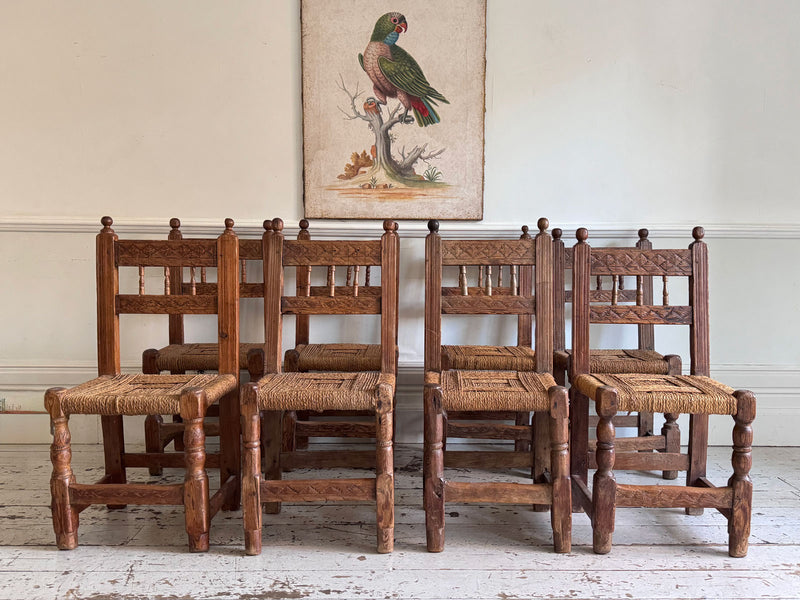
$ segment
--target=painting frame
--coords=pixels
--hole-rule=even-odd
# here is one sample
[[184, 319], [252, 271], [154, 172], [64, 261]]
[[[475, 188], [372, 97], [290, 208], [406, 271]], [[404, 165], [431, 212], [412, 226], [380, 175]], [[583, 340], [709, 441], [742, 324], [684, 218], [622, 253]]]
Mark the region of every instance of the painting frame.
[[433, 3], [420, 0], [301, 0], [303, 137], [303, 194], [305, 218], [321, 219], [412, 219], [479, 220], [483, 219], [486, 44], [486, 0], [448, 0]]

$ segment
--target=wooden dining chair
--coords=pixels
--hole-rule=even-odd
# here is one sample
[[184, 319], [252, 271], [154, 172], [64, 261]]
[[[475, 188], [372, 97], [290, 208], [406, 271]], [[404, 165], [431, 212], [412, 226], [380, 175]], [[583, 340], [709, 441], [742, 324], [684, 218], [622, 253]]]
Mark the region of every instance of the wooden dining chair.
[[[453, 240], [440, 238], [438, 221], [429, 221], [426, 242], [424, 437], [424, 499], [428, 551], [438, 552], [444, 549], [445, 503], [506, 503], [550, 506], [555, 552], [569, 552], [571, 545], [571, 489], [568, 465], [568, 402], [566, 388], [556, 385], [552, 375], [552, 352], [553, 334], [552, 239], [547, 232], [548, 219], [538, 219], [539, 232], [534, 239], [506, 240]], [[448, 481], [444, 476], [443, 427], [444, 415], [447, 411], [534, 412], [546, 415], [551, 469], [526, 483]], [[442, 365], [442, 314], [475, 315], [527, 315], [535, 318], [535, 370], [443, 370]], [[512, 265], [508, 287], [469, 287], [461, 275], [464, 265], [499, 265]], [[458, 272], [446, 279], [444, 270]]]
[[[444, 415], [445, 466], [457, 468], [532, 467], [530, 429], [531, 415], [527, 412], [450, 411]], [[442, 370], [502, 370], [535, 371], [535, 355], [532, 345], [532, 320], [529, 314], [519, 314], [517, 318], [517, 344], [510, 346], [484, 345], [442, 345]], [[473, 276], [478, 288], [484, 290], [493, 290], [500, 293], [514, 282], [518, 286], [520, 274], [516, 266], [502, 264], [479, 266], [475, 269], [468, 269], [467, 265], [459, 266], [459, 286], [470, 288], [469, 275]], [[450, 452], [446, 450], [448, 438], [461, 438], [475, 440], [514, 440], [514, 452], [492, 452], [488, 455], [480, 450]], [[531, 239], [526, 224], [519, 239]]]
[[[396, 222], [384, 221], [384, 233], [380, 240], [335, 241], [303, 240], [284, 240], [282, 220], [276, 219], [263, 237], [265, 296], [265, 343], [263, 359], [254, 360], [258, 353], [251, 353], [251, 367], [263, 367], [263, 377], [244, 385], [241, 396], [243, 431], [243, 461], [242, 486], [246, 554], [260, 554], [262, 542], [262, 502], [267, 512], [279, 512], [281, 502], [374, 501], [376, 505], [378, 552], [392, 552], [394, 539], [393, 421], [397, 353], [396, 334], [398, 319], [399, 245]], [[282, 419], [288, 411], [372, 411], [375, 421], [375, 477], [354, 479], [335, 478], [282, 480], [281, 451]], [[281, 336], [284, 314], [299, 315], [380, 315], [381, 364], [379, 371], [327, 372], [283, 372], [281, 368]], [[380, 294], [363, 294], [359, 286], [337, 286], [334, 277], [329, 277], [325, 286], [313, 286], [303, 295], [284, 295], [284, 268], [345, 268], [355, 265], [380, 267]], [[262, 412], [266, 431], [264, 476], [261, 478], [261, 430], [258, 416]]]
[[[158, 349], [151, 348], [144, 351], [142, 357], [142, 373], [147, 374], [159, 374], [167, 371], [174, 375], [196, 372], [219, 372], [219, 349], [217, 343], [185, 343], [185, 314], [175, 313], [168, 316], [168, 345]], [[183, 451], [183, 425], [179, 414], [172, 414], [170, 423], [165, 423], [162, 415], [148, 415], [145, 420], [145, 444], [147, 453], [162, 453], [171, 442], [177, 451]], [[165, 270], [165, 284], [173, 295], [186, 294], [217, 296], [217, 283], [208, 280], [207, 268], [203, 266], [196, 267], [187, 273], [183, 267], [173, 266]], [[263, 298], [263, 284], [248, 282], [247, 263], [262, 261], [261, 239], [239, 239], [240, 279], [240, 298]], [[262, 347], [260, 343], [239, 343], [239, 370], [247, 370], [248, 351]], [[180, 228], [182, 224], [178, 218], [171, 218], [167, 240], [179, 242], [184, 239]], [[218, 422], [208, 421], [204, 426], [206, 437], [219, 436]], [[218, 405], [211, 405], [206, 416], [218, 418]], [[151, 475], [161, 475], [163, 470], [158, 464], [148, 468]]]
[[[348, 450], [302, 452], [308, 445], [309, 438], [375, 438], [375, 415], [369, 411], [323, 411], [318, 413], [310, 411], [289, 411], [283, 416], [284, 434], [282, 463], [286, 469], [307, 467], [312, 468], [319, 465], [364, 468], [375, 468], [375, 453], [370, 451]], [[284, 358], [284, 372], [367, 371], [379, 371], [381, 367], [381, 344], [345, 343], [310, 343], [310, 314], [297, 314], [295, 318], [295, 346], [286, 351]], [[352, 291], [357, 289], [362, 297], [380, 295], [380, 286], [372, 285], [371, 265], [350, 265], [345, 270], [344, 285]], [[295, 268], [296, 294], [299, 297], [312, 295], [311, 265], [302, 265]], [[308, 220], [302, 218], [297, 238], [300, 242], [311, 240]], [[335, 266], [331, 265], [324, 274], [327, 283], [337, 276]]]
[[[638, 347], [631, 349], [589, 349], [589, 373], [607, 374], [628, 373], [680, 375], [682, 367], [681, 357], [673, 354], [664, 355], [655, 351], [655, 332], [653, 323], [637, 323]], [[554, 375], [558, 384], [565, 385], [573, 352], [565, 345], [565, 306], [572, 302], [572, 289], [566, 289], [566, 279], [571, 276], [573, 257], [571, 248], [565, 248], [560, 228], [553, 229], [555, 269], [554, 274], [555, 297], [554, 306], [555, 321], [554, 328]], [[636, 437], [618, 438], [618, 443], [624, 443], [627, 448], [643, 451], [667, 451], [667, 439], [670, 439], [670, 450], [680, 446], [680, 433], [671, 425], [659, 435], [655, 435], [653, 412], [642, 411], [628, 414], [618, 414], [614, 421], [615, 427], [635, 428], [638, 432]], [[637, 285], [626, 287], [626, 276], [610, 277], [597, 273], [592, 273], [593, 283], [589, 293], [591, 303], [608, 303], [614, 298], [617, 303], [635, 303], [639, 293], [643, 304], [652, 305], [654, 289], [652, 276], [627, 277], [629, 284], [633, 278]], [[634, 247], [643, 250], [652, 250], [648, 228], [638, 229], [639, 239]], [[665, 470], [661, 473], [664, 479], [676, 479], [679, 472], [675, 470]], [[594, 468], [594, 447], [590, 441], [588, 458], [590, 467]], [[597, 416], [591, 414], [588, 427], [597, 427]]]
[[[111, 217], [102, 217], [103, 228], [97, 237], [97, 286], [98, 378], [71, 388], [49, 388], [44, 397], [53, 430], [51, 491], [53, 522], [59, 549], [72, 549], [77, 546], [79, 513], [92, 504], [105, 504], [112, 508], [132, 504], [183, 505], [190, 551], [206, 551], [209, 546], [210, 519], [221, 509], [239, 508], [239, 468], [238, 351], [239, 329], [238, 244], [231, 219], [226, 219], [224, 233], [216, 240], [118, 240]], [[183, 375], [122, 374], [120, 368], [120, 314], [182, 314], [218, 314], [219, 374]], [[138, 454], [125, 452], [122, 421], [125, 415], [179, 414], [183, 420], [185, 452], [169, 454]], [[72, 414], [100, 415], [104, 439], [105, 476], [95, 484], [78, 484], [71, 466], [71, 442], [68, 420]], [[168, 279], [172, 268], [217, 268], [217, 294], [204, 295], [174, 288]], [[127, 483], [126, 469], [154, 465], [185, 468], [184, 483], [152, 484]], [[203, 424], [209, 405], [220, 405], [220, 452], [213, 461], [206, 454]], [[163, 269], [168, 278], [163, 290], [154, 294], [145, 292], [145, 273], [147, 268]], [[138, 293], [120, 293], [120, 270], [124, 267], [138, 268]], [[210, 496], [207, 470], [210, 465], [220, 468], [220, 488]]]
[[[751, 392], [733, 389], [710, 378], [708, 287], [708, 255], [702, 227], [695, 227], [692, 233], [694, 241], [687, 250], [607, 248], [597, 249], [589, 247], [587, 229], [577, 230], [577, 243], [573, 249], [573, 321], [571, 375], [571, 436], [573, 493], [576, 504], [585, 510], [592, 522], [594, 552], [610, 552], [617, 507], [684, 507], [690, 515], [701, 513], [703, 508], [716, 508], [728, 521], [730, 557], [742, 557], [747, 553], [752, 505], [752, 483], [750, 479], [752, 433], [751, 424], [755, 416], [755, 398]], [[589, 326], [590, 322], [610, 324], [646, 323], [689, 326], [691, 374], [687, 376], [649, 373], [623, 374], [589, 374]], [[613, 417], [623, 411], [647, 411], [664, 413], [669, 427], [677, 429], [676, 419], [682, 413], [690, 415], [689, 445], [687, 454], [668, 442], [668, 451], [656, 454], [633, 451], [616, 443]], [[717, 487], [705, 477], [709, 414], [733, 415], [733, 438], [732, 475], [725, 486]], [[590, 279], [597, 274], [613, 277], [628, 276], [637, 277], [635, 304], [621, 303], [613, 293], [604, 306], [591, 302]], [[615, 470], [681, 470], [687, 472], [686, 486], [617, 484]], [[597, 428], [596, 470], [591, 491], [588, 486], [587, 448], [589, 400], [594, 402], [599, 421]], [[670, 305], [666, 279], [687, 281], [689, 305]], [[661, 304], [645, 302], [643, 288], [644, 277], [656, 277], [664, 280]]]

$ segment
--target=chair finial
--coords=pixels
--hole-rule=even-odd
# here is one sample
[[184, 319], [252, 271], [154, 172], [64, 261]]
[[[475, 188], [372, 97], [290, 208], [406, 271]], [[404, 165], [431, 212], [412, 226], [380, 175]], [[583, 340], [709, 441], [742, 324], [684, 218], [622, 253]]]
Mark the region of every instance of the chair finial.
[[438, 220], [437, 220], [432, 219], [428, 221], [427, 226], [430, 232], [434, 233], [438, 232], [439, 228], [439, 224]]
[[113, 219], [109, 216], [103, 216], [101, 219], [101, 223], [106, 230], [110, 229], [113, 224]]
[[397, 222], [389, 219], [383, 221], [383, 229], [388, 232], [395, 232], [398, 230], [398, 226]]
[[700, 241], [704, 238], [705, 232], [704, 233], [704, 228], [699, 226], [695, 226], [692, 231], [692, 235], [695, 241]]
[[640, 239], [640, 241], [646, 241], [648, 238], [649, 234], [649, 230], [646, 228], [642, 228], [638, 230], [638, 235]]
[[308, 230], [309, 226], [309, 221], [306, 219], [301, 219], [299, 223], [299, 226], [301, 230]]
[[172, 230], [176, 230], [180, 229], [181, 225], [180, 219], [176, 218], [171, 218], [169, 222], [170, 226]]
[[527, 225], [523, 225], [521, 228], [523, 234], [528, 234], [529, 230], [529, 228]]
[[281, 232], [282, 231], [284, 227], [284, 223], [282, 219], [278, 218], [274, 218], [272, 221], [272, 230], [277, 232]]
[[263, 228], [267, 231], [271, 231], [272, 229], [272, 221], [268, 219], [263, 221]]
[[225, 227], [228, 231], [232, 230], [234, 225], [234, 220], [231, 218], [226, 218], [224, 221]]
[[544, 217], [540, 217], [537, 222], [537, 226], [540, 232], [541, 233], [545, 233], [547, 229], [549, 226], [549, 220]]
[[582, 227], [577, 229], [576, 234], [576, 239], [580, 242], [584, 242], [588, 239], [589, 235], [588, 230], [587, 228]]
[[560, 240], [563, 234], [563, 232], [561, 228], [554, 228], [552, 231], [552, 236], [554, 240]]

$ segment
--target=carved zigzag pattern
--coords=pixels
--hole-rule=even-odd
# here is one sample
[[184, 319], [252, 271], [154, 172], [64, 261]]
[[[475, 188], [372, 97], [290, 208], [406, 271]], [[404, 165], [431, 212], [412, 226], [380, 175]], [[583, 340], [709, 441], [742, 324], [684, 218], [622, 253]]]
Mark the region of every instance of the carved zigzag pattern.
[[444, 240], [442, 244], [442, 264], [456, 265], [517, 264], [534, 264], [534, 240], [487, 240], [449, 241]]
[[642, 323], [665, 324], [690, 324], [692, 313], [691, 306], [644, 306], [616, 305], [614, 306], [591, 306], [590, 311], [590, 319], [592, 323]]
[[687, 276], [692, 274], [691, 254], [689, 250], [649, 250], [627, 249], [593, 249], [591, 255], [591, 274], [596, 275], [666, 275]]
[[161, 265], [168, 266], [180, 265], [187, 266], [208, 266], [216, 264], [216, 240], [170, 240], [121, 240], [116, 242], [117, 259], [120, 265], [134, 265], [143, 264], [153, 266]]
[[284, 242], [284, 265], [379, 265], [381, 258], [381, 249], [379, 241], [297, 241], [289, 240]]

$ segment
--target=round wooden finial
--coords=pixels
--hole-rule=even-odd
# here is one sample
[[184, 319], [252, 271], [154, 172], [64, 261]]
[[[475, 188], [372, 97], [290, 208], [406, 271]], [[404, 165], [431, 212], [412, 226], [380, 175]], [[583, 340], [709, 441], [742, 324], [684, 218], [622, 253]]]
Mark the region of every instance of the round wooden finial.
[[224, 221], [225, 226], [226, 230], [232, 230], [234, 225], [234, 220], [230, 218], [226, 218]]
[[309, 221], [306, 219], [301, 219], [299, 223], [299, 227], [303, 230], [308, 230], [309, 226]]
[[522, 231], [524, 235], [527, 235], [529, 231], [529, 227], [527, 225], [523, 225], [521, 228]]
[[263, 223], [263, 227], [265, 230], [266, 231], [271, 231], [272, 229], [272, 221], [270, 220], [264, 220]]
[[649, 230], [646, 228], [642, 228], [638, 230], [638, 234], [641, 241], [646, 241], [649, 235]]
[[588, 229], [582, 227], [577, 229], [576, 234], [576, 239], [580, 242], [585, 242], [588, 238], [589, 236]]
[[398, 223], [392, 220], [388, 219], [383, 221], [383, 229], [388, 232], [396, 232], [398, 229]]
[[180, 228], [181, 224], [180, 220], [177, 218], [171, 218], [169, 223], [171, 228], [174, 230], [176, 230]]
[[560, 240], [562, 236], [563, 232], [561, 228], [554, 228], [552, 231], [552, 236], [554, 240]]
[[113, 223], [113, 219], [109, 216], [105, 216], [101, 218], [101, 223], [106, 229], [110, 228]]
[[693, 238], [697, 241], [701, 241], [704, 237], [705, 233], [703, 227], [698, 226], [693, 228], [692, 233]]
[[274, 218], [272, 221], [272, 230], [277, 232], [281, 232], [282, 231], [284, 227], [284, 223], [282, 219], [278, 218]]
[[427, 226], [430, 232], [433, 233], [438, 232], [439, 228], [439, 224], [438, 220], [437, 220], [432, 219], [428, 221]]
[[538, 230], [539, 228], [540, 233], [542, 233], [546, 232], [546, 231], [549, 226], [549, 220], [546, 218], [542, 217], [538, 219], [537, 224]]

